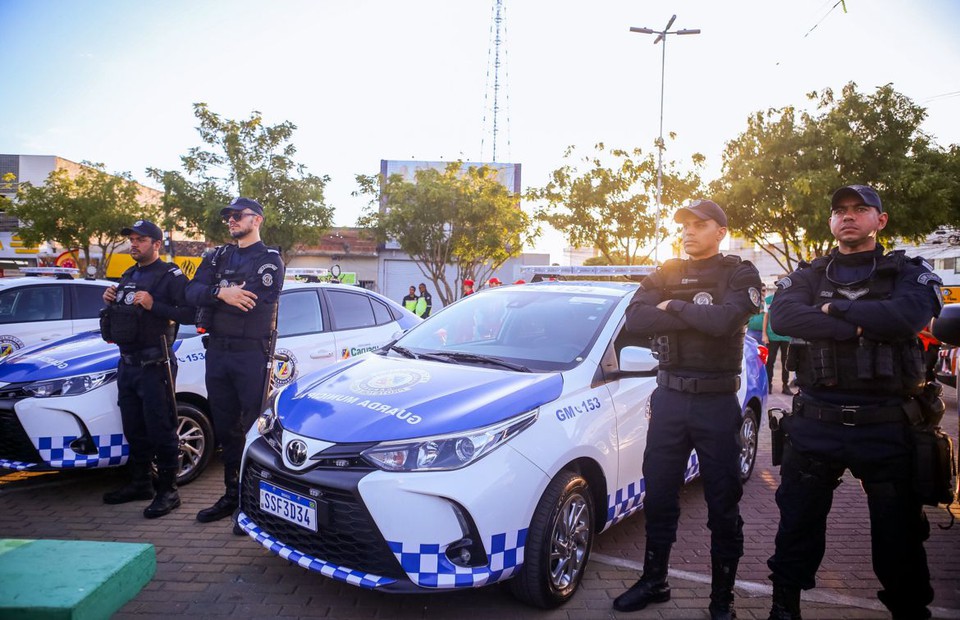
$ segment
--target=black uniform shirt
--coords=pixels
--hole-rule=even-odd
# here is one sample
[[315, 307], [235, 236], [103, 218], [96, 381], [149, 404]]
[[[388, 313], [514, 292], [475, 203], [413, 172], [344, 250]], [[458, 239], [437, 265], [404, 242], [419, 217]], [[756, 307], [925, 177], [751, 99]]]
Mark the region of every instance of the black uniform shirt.
[[[144, 319], [147, 323], [138, 342], [119, 346], [122, 352], [127, 353], [144, 348], [159, 347], [159, 335], [164, 331], [160, 324], [166, 321], [172, 321], [179, 324], [193, 324], [196, 312], [195, 308], [187, 303], [185, 292], [189, 280], [176, 265], [159, 259], [144, 267], [136, 265], [129, 271], [125, 273], [120, 283], [131, 282], [137, 286], [137, 290], [144, 290], [152, 295], [153, 303], [151, 310], [144, 310]], [[117, 295], [123, 295], [124, 291], [120, 288]], [[169, 338], [169, 345], [173, 344], [173, 338]], [[117, 302], [123, 303], [124, 299]], [[172, 335], [176, 333], [175, 328]]]

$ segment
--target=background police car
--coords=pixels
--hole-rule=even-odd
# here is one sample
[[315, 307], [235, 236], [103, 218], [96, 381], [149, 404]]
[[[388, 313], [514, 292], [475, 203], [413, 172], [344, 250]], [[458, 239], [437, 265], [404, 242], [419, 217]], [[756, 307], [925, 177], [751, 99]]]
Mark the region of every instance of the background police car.
[[[101, 467], [124, 465], [128, 456], [128, 446], [123, 436], [115, 380], [119, 354], [116, 346], [103, 342], [96, 330], [26, 348], [0, 362], [0, 467], [23, 469]], [[281, 295], [278, 319], [278, 352], [285, 353], [288, 360], [275, 363], [275, 383], [284, 386], [302, 374], [381, 346], [421, 320], [379, 294], [352, 286], [287, 282]], [[207, 409], [204, 375], [205, 353], [201, 340], [189, 326], [182, 328], [174, 349], [178, 360], [177, 395], [183, 464], [178, 480], [181, 484], [195, 479], [212, 458], [215, 443]]]
[[102, 295], [104, 290], [116, 283], [105, 280], [73, 279], [77, 273], [77, 269], [54, 268], [35, 268], [22, 270], [32, 275], [14, 278], [0, 278], [0, 359], [17, 350], [41, 342], [48, 342], [97, 327], [99, 311], [103, 306]]
[[[642, 507], [644, 486], [641, 475], [650, 395], [654, 389], [656, 362], [648, 350], [622, 329], [624, 311], [637, 285], [557, 282], [491, 289], [458, 301], [404, 335], [391, 350], [338, 365], [296, 381], [281, 392], [248, 435], [243, 463], [240, 526], [261, 545], [309, 570], [359, 586], [393, 591], [480, 586], [509, 578], [520, 599], [545, 608], [565, 602], [578, 587], [594, 535]], [[766, 402], [766, 373], [755, 342], [747, 340], [744, 363], [741, 474], [749, 477], [755, 459], [759, 416]], [[698, 475], [696, 454], [691, 454], [686, 479]]]

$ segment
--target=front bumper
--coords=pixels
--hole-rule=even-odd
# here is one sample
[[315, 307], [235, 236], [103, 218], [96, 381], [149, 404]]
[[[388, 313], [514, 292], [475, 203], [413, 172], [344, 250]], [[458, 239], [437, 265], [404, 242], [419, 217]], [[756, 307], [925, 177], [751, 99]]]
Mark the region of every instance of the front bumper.
[[[307, 569], [356, 586], [392, 592], [405, 592], [483, 586], [512, 576], [522, 565], [527, 532], [533, 511], [548, 481], [544, 473], [507, 445], [463, 470], [439, 472], [394, 473], [375, 470], [339, 470], [323, 467], [294, 472], [284, 465], [280, 456], [261, 438], [248, 443], [242, 480], [240, 526], [263, 547]], [[260, 510], [258, 483], [262, 480], [318, 501], [319, 533], [315, 533]], [[454, 551], [470, 542], [470, 559], [466, 562]]]

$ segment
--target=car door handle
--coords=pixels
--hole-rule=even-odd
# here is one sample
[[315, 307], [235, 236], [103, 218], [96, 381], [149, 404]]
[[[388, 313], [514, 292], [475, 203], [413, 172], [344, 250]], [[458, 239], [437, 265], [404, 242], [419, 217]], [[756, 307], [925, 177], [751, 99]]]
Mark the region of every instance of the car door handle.
[[62, 335], [57, 333], [53, 333], [55, 334], [50, 334], [46, 336], [41, 336], [41, 341], [47, 341], [62, 337]]
[[318, 350], [311, 351], [310, 358], [313, 359], [329, 358], [334, 356], [334, 352], [330, 350]]

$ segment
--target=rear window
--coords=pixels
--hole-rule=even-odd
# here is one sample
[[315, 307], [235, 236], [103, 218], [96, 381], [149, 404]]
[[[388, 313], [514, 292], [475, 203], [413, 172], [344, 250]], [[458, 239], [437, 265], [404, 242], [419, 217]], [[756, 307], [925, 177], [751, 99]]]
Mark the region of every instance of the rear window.
[[329, 290], [326, 293], [331, 306], [334, 330], [343, 330], [370, 327], [378, 325], [369, 297], [363, 294]]

